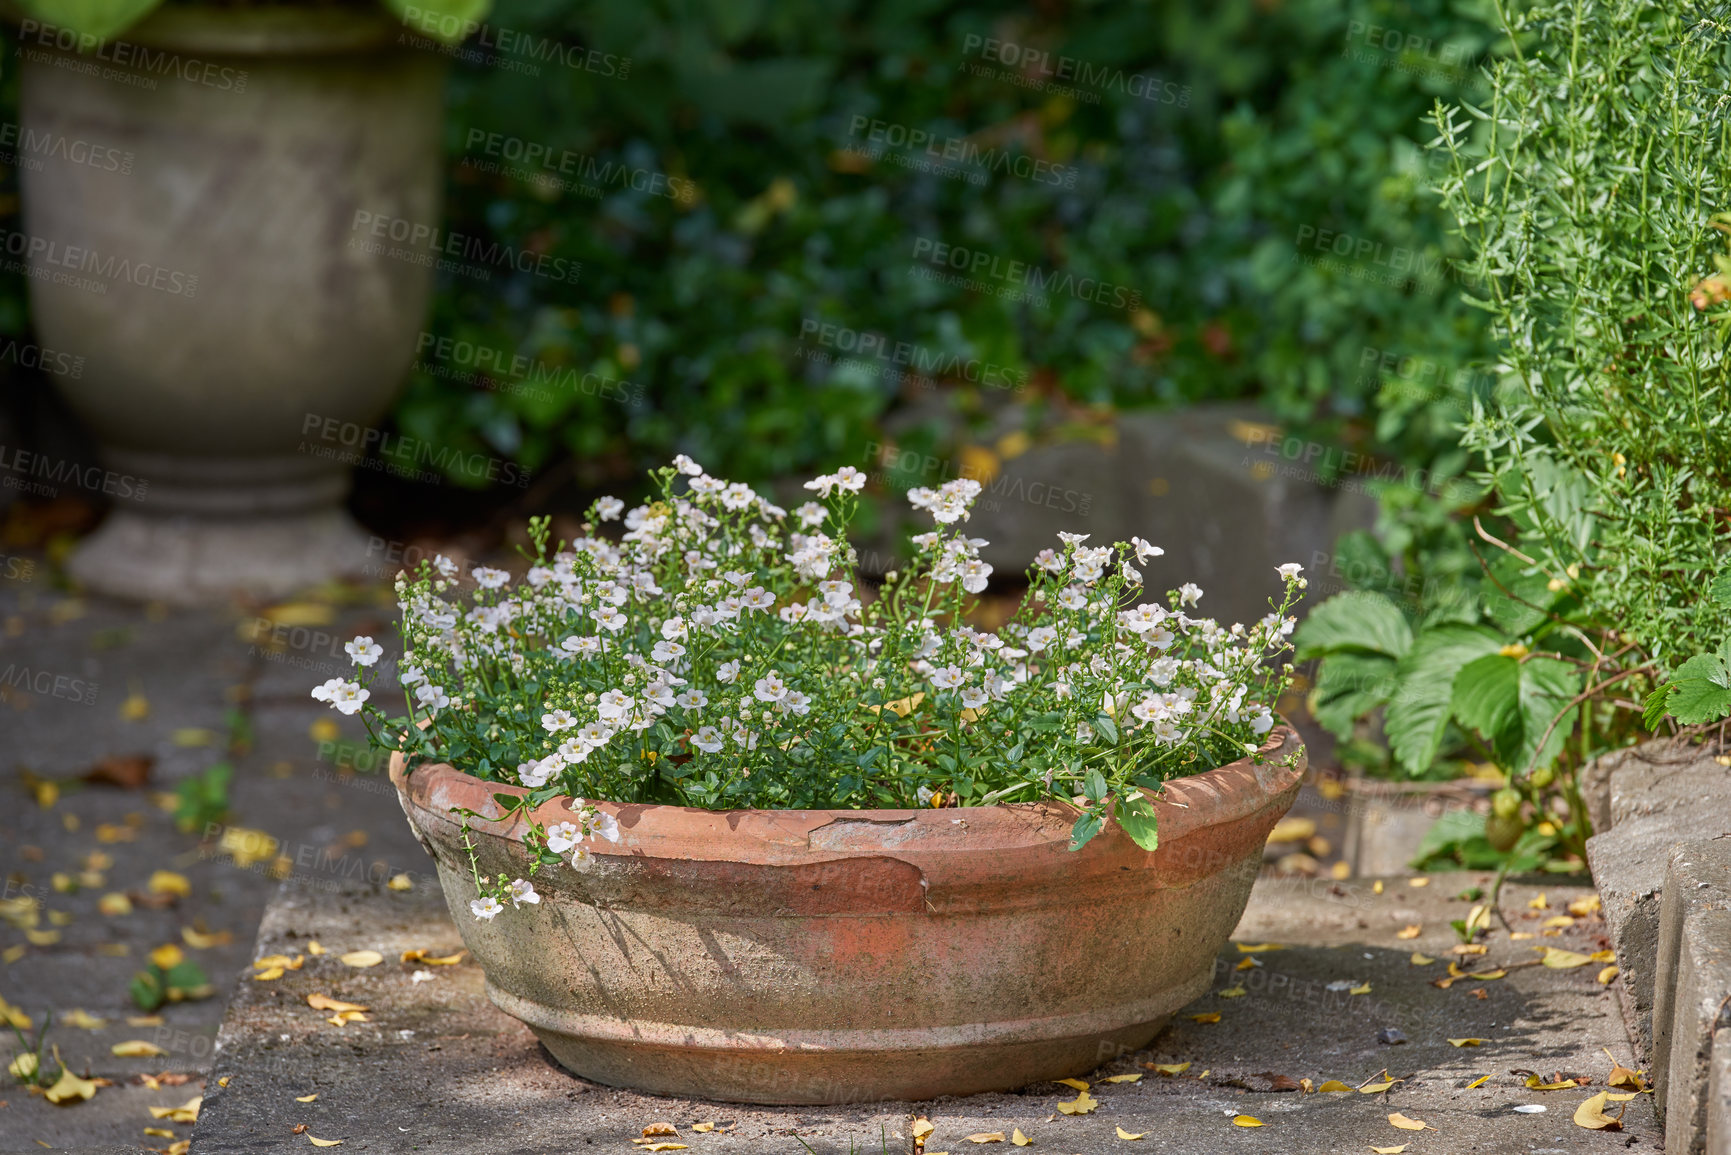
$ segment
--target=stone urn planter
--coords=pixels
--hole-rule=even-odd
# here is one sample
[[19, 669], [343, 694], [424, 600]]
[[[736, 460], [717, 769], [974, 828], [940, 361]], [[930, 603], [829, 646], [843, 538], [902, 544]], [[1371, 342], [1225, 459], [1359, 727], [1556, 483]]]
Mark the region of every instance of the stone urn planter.
[[[91, 55], [67, 51], [75, 37], [29, 20], [20, 30], [22, 131], [50, 148], [42, 160], [22, 168], [23, 231], [7, 238], [7, 257], [28, 267], [33, 322], [43, 344], [82, 358], [82, 374], [57, 378], [58, 388], [97, 438], [109, 474], [130, 479], [107, 520], [72, 556], [71, 572], [88, 590], [189, 604], [240, 594], [269, 597], [361, 567], [367, 542], [341, 509], [351, 463], [365, 457], [368, 430], [385, 411], [412, 361], [433, 285], [430, 266], [363, 241], [356, 220], [399, 219], [436, 227], [440, 206], [443, 57], [398, 46], [403, 28], [381, 10], [287, 7], [162, 8]], [[104, 162], [71, 163], [66, 155], [102, 157]]]
[[[577, 866], [535, 876], [542, 900], [495, 924], [468, 916], [475, 891], [455, 807], [498, 816], [494, 793], [525, 794], [521, 788], [482, 781], [444, 763], [406, 767], [398, 753], [389, 770], [410, 824], [435, 860], [449, 906], [499, 1008], [527, 1023], [560, 1063], [585, 1079], [658, 1093], [737, 1102], [807, 1104], [919, 1099], [1005, 1089], [1083, 1073], [1154, 1038], [1174, 1012], [1209, 989], [1216, 956], [1243, 913], [1269, 831], [1295, 799], [1306, 767], [1299, 735], [1283, 724], [1270, 733], [1260, 755], [1169, 783], [1157, 801], [1160, 846], [1147, 853], [1115, 825], [1077, 852], [1067, 849], [1075, 811], [1059, 802], [916, 810], [710, 811], [663, 805], [596, 804], [617, 820], [622, 838]], [[470, 821], [481, 872], [523, 873], [525, 821], [515, 814], [509, 824]], [[561, 822], [570, 814], [558, 799], [534, 812], [540, 822]]]

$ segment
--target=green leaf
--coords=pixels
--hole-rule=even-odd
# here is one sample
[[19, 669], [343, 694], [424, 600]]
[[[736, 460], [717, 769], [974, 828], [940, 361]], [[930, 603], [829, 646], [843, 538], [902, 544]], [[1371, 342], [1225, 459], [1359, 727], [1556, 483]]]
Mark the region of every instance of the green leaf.
[[1542, 572], [1527, 574], [1525, 565], [1512, 556], [1504, 553], [1489, 566], [1491, 579], [1484, 584], [1482, 595], [1486, 611], [1501, 630], [1507, 634], [1518, 636], [1526, 634], [1547, 620], [1550, 611], [1564, 595], [1563, 590], [1553, 591], [1549, 589], [1550, 576]]
[[1651, 692], [1644, 701], [1643, 723], [1648, 730], [1655, 730], [1668, 712], [1668, 696], [1675, 683], [1666, 683]]
[[1134, 842], [1144, 850], [1152, 852], [1158, 848], [1157, 816], [1153, 806], [1139, 790], [1119, 800], [1116, 810], [1116, 816], [1119, 823]]
[[1120, 738], [1116, 724], [1111, 716], [1103, 713], [1098, 714], [1093, 723], [1094, 728], [1109, 744], [1116, 744]]
[[1487, 654], [1494, 654], [1504, 642], [1501, 636], [1486, 628], [1455, 623], [1446, 623], [1422, 631], [1396, 667], [1397, 684], [1385, 716], [1385, 729], [1395, 761], [1413, 776], [1423, 773], [1437, 756], [1448, 722], [1455, 678], [1464, 665]]
[[1072, 829], [1070, 851], [1079, 850], [1098, 834], [1102, 824], [1100, 816], [1092, 812], [1085, 812], [1077, 820]]
[[163, 1004], [166, 999], [162, 983], [154, 967], [149, 971], [137, 972], [129, 985], [129, 993], [137, 1007], [147, 1012], [155, 1010]]
[[1309, 698], [1309, 709], [1318, 722], [1341, 740], [1349, 738], [1358, 719], [1388, 701], [1396, 683], [1396, 660], [1385, 655], [1340, 650], [1321, 660], [1316, 685]]
[[1400, 658], [1414, 642], [1410, 627], [1393, 602], [1381, 594], [1365, 592], [1350, 592], [1332, 598], [1313, 609], [1295, 635], [1298, 659], [1309, 659], [1340, 650], [1361, 650]]
[[[1581, 675], [1571, 663], [1552, 658], [1532, 657], [1521, 663], [1520, 704], [1523, 731], [1518, 762], [1512, 767], [1528, 770], [1549, 762], [1559, 754], [1573, 730], [1578, 707], [1571, 708], [1562, 718], [1558, 717], [1582, 688]], [[1549, 736], [1542, 751], [1536, 746], [1549, 729]]]
[[1671, 713], [1683, 726], [1715, 721], [1731, 713], [1731, 669], [1722, 653], [1696, 655], [1676, 670], [1666, 703]]
[[1519, 750], [1522, 737], [1521, 676], [1519, 659], [1492, 653], [1469, 663], [1460, 669], [1453, 683], [1452, 712], [1459, 722], [1490, 742], [1499, 763], [1508, 765]]
[[412, 32], [450, 44], [458, 43], [477, 30], [491, 7], [491, 0], [383, 0], [384, 6], [401, 20]]
[[507, 813], [515, 810], [521, 800], [517, 796], [500, 792], [495, 792], [492, 796], [493, 800]]
[[1728, 569], [1715, 577], [1709, 585], [1709, 596], [1718, 604], [1724, 606], [1731, 606], [1731, 569]]
[[21, 5], [29, 14], [42, 22], [70, 30], [90, 40], [77, 46], [81, 52], [96, 48], [97, 42], [110, 39], [122, 33], [160, 5], [161, 0], [21, 0]]
[[1083, 792], [1088, 799], [1093, 802], [1099, 802], [1106, 797], [1108, 790], [1107, 784], [1103, 776], [1098, 769], [1090, 769], [1085, 777], [1083, 785]]
[[1019, 741], [1004, 756], [1006, 761], [1012, 764], [1018, 763], [1023, 758], [1025, 742]]

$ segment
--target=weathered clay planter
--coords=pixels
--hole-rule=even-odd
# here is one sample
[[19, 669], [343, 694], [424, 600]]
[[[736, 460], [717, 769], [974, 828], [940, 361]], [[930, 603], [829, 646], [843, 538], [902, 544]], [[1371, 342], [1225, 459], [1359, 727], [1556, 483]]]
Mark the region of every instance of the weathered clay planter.
[[[587, 1079], [660, 1093], [756, 1103], [836, 1103], [967, 1094], [1085, 1073], [1116, 1054], [1147, 1044], [1174, 1012], [1209, 989], [1214, 960], [1245, 908], [1266, 837], [1298, 793], [1305, 765], [1300, 738], [1284, 725], [1271, 734], [1261, 766], [1248, 759], [1169, 784], [1157, 807], [1162, 845], [1146, 853], [1114, 826], [1078, 853], [1066, 848], [1075, 812], [1057, 802], [939, 810], [711, 812], [671, 806], [600, 804], [619, 819], [623, 839], [573, 867], [534, 876], [542, 901], [481, 923], [467, 909], [475, 893], [453, 806], [497, 815], [493, 792], [522, 792], [473, 778], [445, 764], [390, 768], [408, 819], [436, 863], [452, 914], [499, 1007], [528, 1024], [561, 1064]], [[482, 872], [526, 874], [520, 823], [472, 823]], [[548, 824], [568, 816], [555, 801], [536, 814]]]

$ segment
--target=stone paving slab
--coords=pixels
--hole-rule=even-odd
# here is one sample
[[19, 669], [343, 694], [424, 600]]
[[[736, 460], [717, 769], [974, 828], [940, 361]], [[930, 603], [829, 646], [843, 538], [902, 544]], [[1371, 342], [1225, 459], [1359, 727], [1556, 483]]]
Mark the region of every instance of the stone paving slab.
[[[1435, 988], [1455, 938], [1447, 922], [1467, 914], [1456, 894], [1486, 876], [1438, 875], [1423, 889], [1402, 880], [1331, 882], [1259, 882], [1238, 938], [1283, 945], [1247, 956], [1229, 944], [1218, 962], [1214, 992], [1190, 1006], [1148, 1050], [1112, 1057], [1091, 1077], [1098, 1110], [1075, 1118], [1056, 1111], [1077, 1092], [1048, 1082], [1019, 1091], [915, 1104], [765, 1108], [661, 1098], [588, 1083], [558, 1069], [526, 1028], [491, 1007], [474, 964], [425, 969], [435, 977], [419, 984], [398, 957], [402, 949], [455, 950], [461, 942], [435, 889], [419, 886], [407, 893], [355, 886], [324, 892], [287, 882], [265, 915], [256, 951], [298, 953], [313, 938], [332, 951], [375, 948], [389, 961], [364, 971], [344, 967], [329, 953], [271, 983], [239, 980], [219, 1041], [209, 1095], [194, 1136], [198, 1155], [287, 1149], [297, 1125], [356, 1150], [444, 1152], [625, 1151], [648, 1122], [672, 1121], [693, 1152], [911, 1152], [916, 1117], [934, 1124], [925, 1152], [976, 1150], [967, 1134], [1021, 1129], [1038, 1152], [1334, 1152], [1410, 1143], [1409, 1152], [1591, 1152], [1660, 1147], [1658, 1126], [1646, 1101], [1631, 1103], [1622, 1134], [1580, 1130], [1570, 1116], [1610, 1070], [1603, 1048], [1627, 1062], [1630, 1048], [1610, 991], [1595, 981], [1596, 965], [1561, 971], [1528, 964], [1497, 980]], [[1590, 951], [1604, 946], [1604, 923], [1595, 918], [1545, 937], [1541, 921], [1589, 889], [1551, 886], [1548, 910], [1530, 909], [1537, 887], [1509, 885], [1503, 906], [1521, 940], [1498, 928], [1483, 965], [1532, 962], [1543, 945]], [[1385, 1068], [1401, 1081], [1385, 1095], [1277, 1093], [1268, 1076], [1361, 1084]], [[312, 992], [370, 1006], [373, 1021], [334, 1027], [304, 1002]], [[1583, 1090], [1529, 1091], [1519, 1070], [1592, 1079]], [[1426, 1121], [1435, 1131], [1402, 1132], [1386, 1121], [1392, 1111]], [[1182, 1076], [1165, 1077], [1140, 1064], [1191, 1062]], [[1236, 1112], [1260, 1118], [1262, 1129], [1233, 1127]], [[1372, 988], [1362, 996], [1328, 988], [1343, 981]], [[1101, 1082], [1118, 1073], [1141, 1073], [1139, 1084]], [[714, 1120], [728, 1129], [700, 1135], [689, 1127]], [[1414, 949], [1440, 959], [1429, 967], [1411, 965]], [[1379, 1031], [1403, 1031], [1404, 1044], [1380, 1042]], [[1219, 1024], [1196, 1024], [1186, 1016], [1214, 1012]], [[1545, 1105], [1543, 1114], [1515, 1113], [1523, 1102]], [[1446, 1040], [1471, 1037], [1484, 1043], [1456, 1049]], [[1146, 1136], [1132, 1143], [1117, 1138], [1118, 1127]], [[1238, 985], [1248, 993], [1223, 999], [1217, 992]], [[1410, 924], [1422, 927], [1415, 939], [1396, 937]]]

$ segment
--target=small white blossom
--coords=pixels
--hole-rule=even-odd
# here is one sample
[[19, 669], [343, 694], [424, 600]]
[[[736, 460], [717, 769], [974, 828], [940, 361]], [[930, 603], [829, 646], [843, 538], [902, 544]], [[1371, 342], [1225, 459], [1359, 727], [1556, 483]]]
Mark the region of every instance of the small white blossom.
[[510, 885], [512, 902], [514, 907], [519, 907], [524, 904], [539, 904], [541, 898], [535, 891], [531, 882], [523, 879], [516, 879]]
[[580, 840], [580, 831], [576, 825], [568, 821], [563, 821], [547, 827], [547, 848], [554, 853], [562, 855], [575, 848]]
[[624, 511], [624, 504], [622, 500], [612, 496], [604, 496], [595, 501], [595, 510], [597, 518], [602, 521], [610, 521], [617, 520]]
[[345, 650], [357, 666], [372, 666], [383, 653], [383, 648], [374, 642], [371, 636], [358, 636], [344, 645]]
[[481, 588], [494, 589], [504, 586], [510, 579], [509, 571], [486, 567], [475, 567], [470, 574]]
[[503, 907], [496, 899], [488, 897], [471, 900], [470, 907], [472, 913], [478, 920], [489, 921], [503, 911]]

